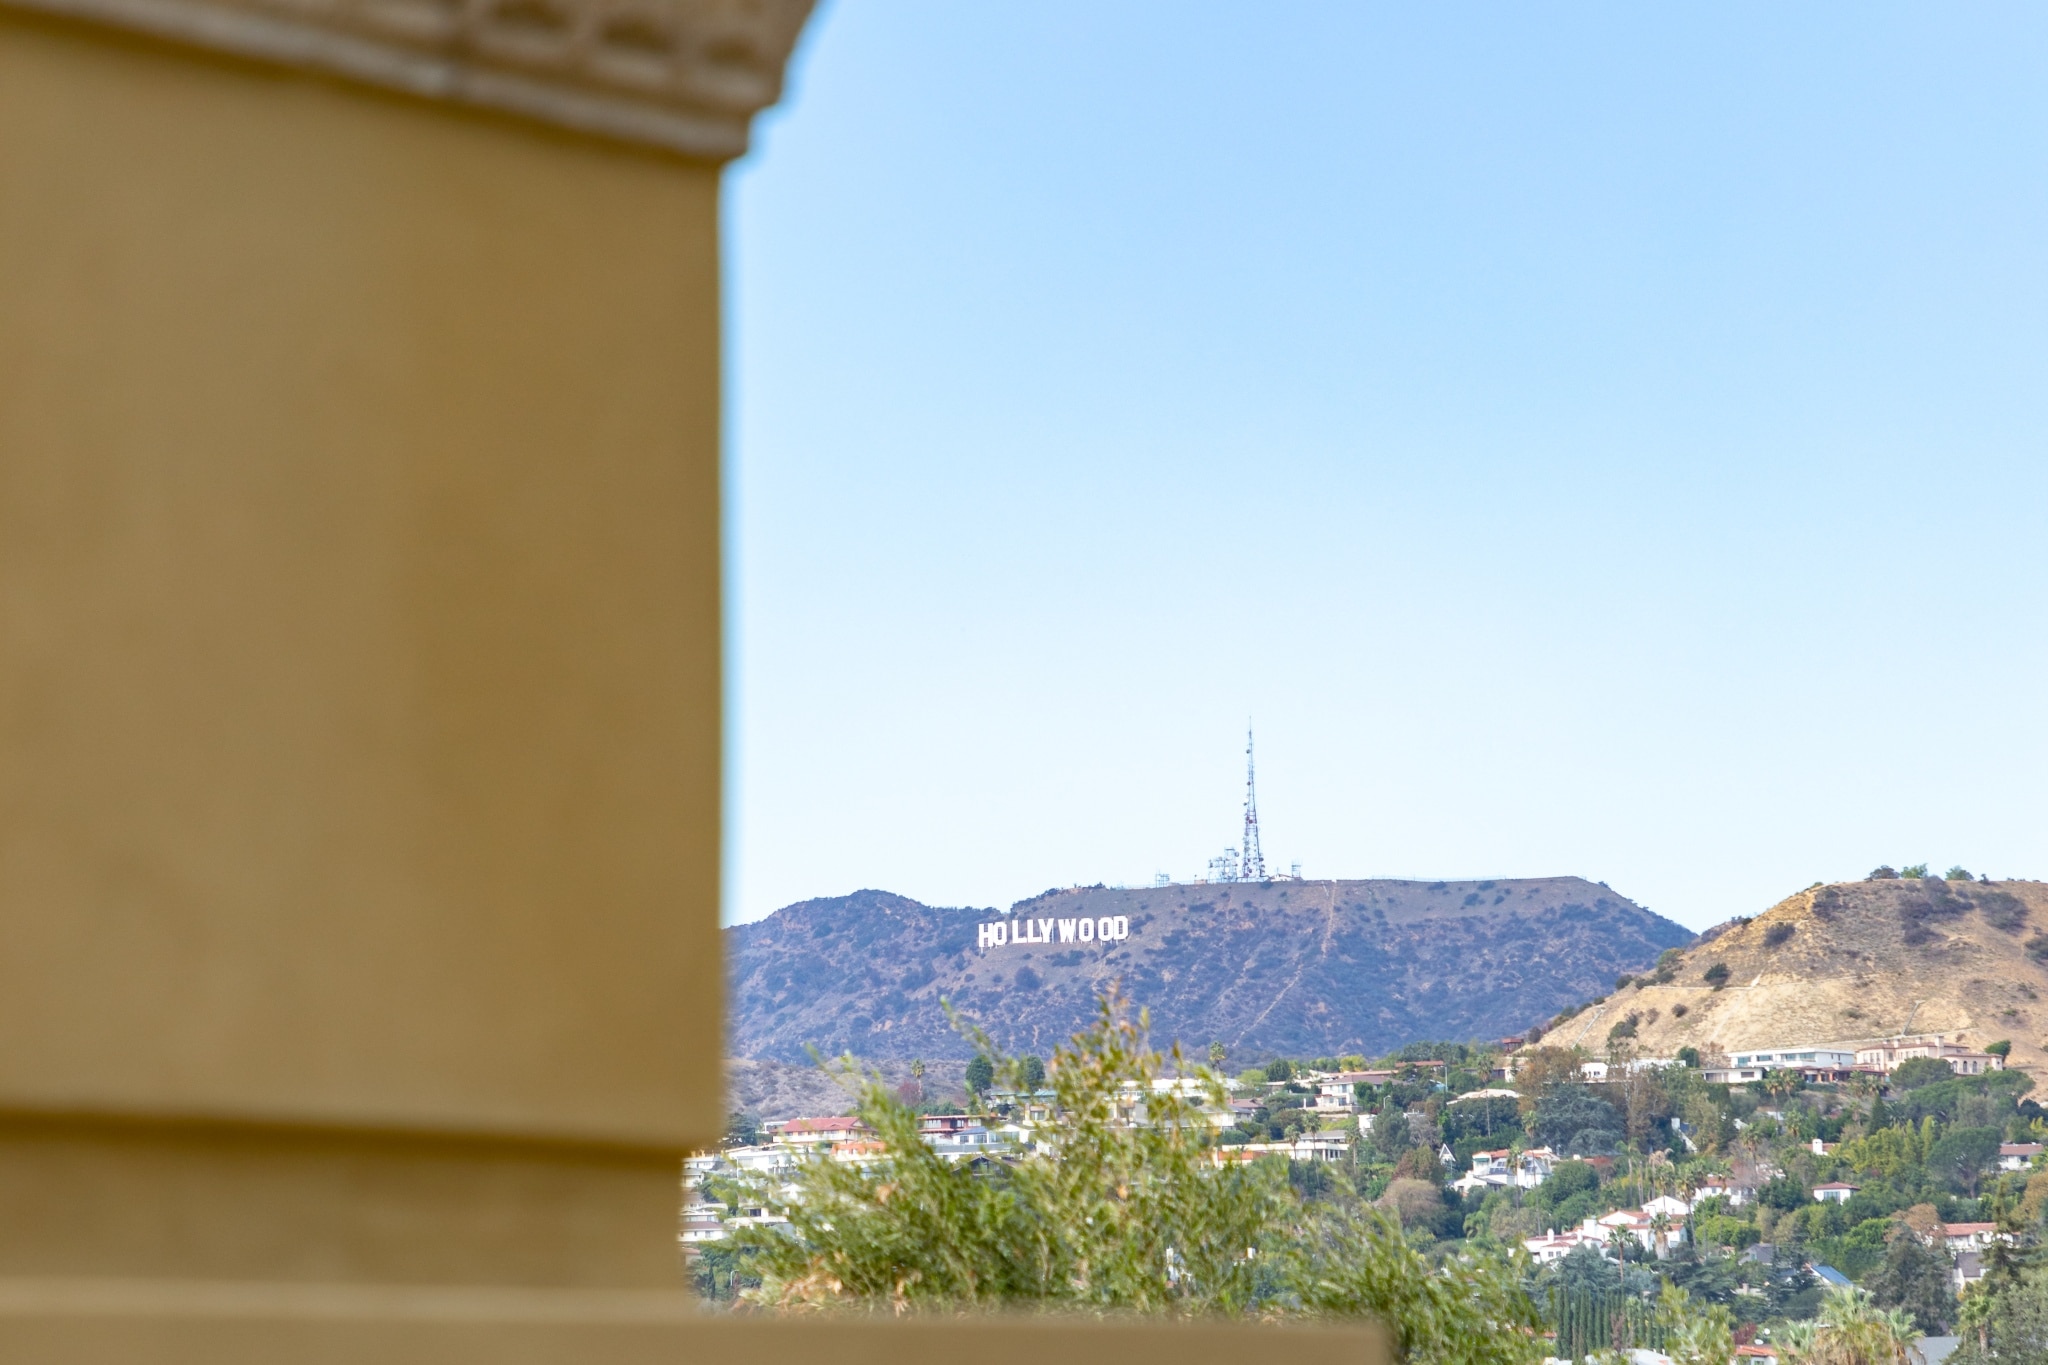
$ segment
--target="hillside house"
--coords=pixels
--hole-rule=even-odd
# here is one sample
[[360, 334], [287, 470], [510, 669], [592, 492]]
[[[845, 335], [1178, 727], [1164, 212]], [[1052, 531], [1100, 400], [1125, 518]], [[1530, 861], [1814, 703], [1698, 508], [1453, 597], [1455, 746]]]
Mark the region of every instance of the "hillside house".
[[1691, 1213], [1690, 1207], [1685, 1201], [1669, 1196], [1660, 1195], [1648, 1201], [1643, 1205], [1642, 1212], [1646, 1215], [1654, 1217], [1660, 1214], [1672, 1219], [1683, 1219]]
[[1753, 1188], [1728, 1176], [1720, 1175], [1708, 1175], [1701, 1180], [1691, 1202], [1691, 1211], [1697, 1211], [1703, 1203], [1716, 1197], [1725, 1200], [1729, 1207], [1740, 1207], [1748, 1203], [1755, 1196]]
[[801, 1117], [784, 1123], [774, 1134], [775, 1142], [786, 1147], [802, 1150], [830, 1152], [845, 1144], [872, 1138], [873, 1134], [866, 1124], [854, 1116]]
[[1737, 1050], [1730, 1055], [1729, 1062], [1733, 1069], [1767, 1071], [1777, 1069], [1797, 1071], [1805, 1080], [1816, 1084], [1847, 1081], [1857, 1061], [1857, 1054], [1852, 1047], [1836, 1044], [1823, 1045], [1801, 1044], [1792, 1046]]
[[1367, 1076], [1366, 1072], [1343, 1072], [1318, 1080], [1313, 1106], [1318, 1112], [1333, 1113], [1351, 1113], [1357, 1108], [1356, 1087]]
[[1993, 1221], [1943, 1224], [1943, 1240], [1951, 1253], [1976, 1252], [1980, 1253], [1988, 1248], [1997, 1235], [1997, 1225]]
[[1251, 1162], [1265, 1156], [1280, 1156], [1292, 1161], [1346, 1162], [1350, 1160], [1353, 1137], [1337, 1130], [1312, 1133], [1304, 1133], [1291, 1142], [1253, 1143], [1212, 1149], [1212, 1159], [1219, 1165], [1236, 1162]]
[[2028, 1169], [2044, 1150], [2044, 1143], [2002, 1143], [1999, 1150], [1998, 1167], [2004, 1171], [2022, 1171]]
[[1471, 1174], [1487, 1183], [1505, 1186], [1511, 1183], [1513, 1174], [1511, 1149], [1503, 1149], [1474, 1153], [1470, 1165]]
[[1552, 1232], [1522, 1240], [1522, 1245], [1538, 1265], [1549, 1265], [1563, 1259], [1581, 1244], [1581, 1239], [1575, 1232], [1560, 1233]]
[[2003, 1068], [2003, 1059], [1944, 1039], [1941, 1034], [1892, 1037], [1857, 1046], [1855, 1060], [1859, 1067], [1873, 1067], [1888, 1075], [1906, 1061], [1926, 1057], [1946, 1061], [1958, 1075], [1972, 1076]]
[[1539, 1264], [1549, 1264], [1562, 1259], [1579, 1246], [1589, 1246], [1603, 1256], [1612, 1257], [1611, 1239], [1616, 1231], [1636, 1241], [1645, 1251], [1667, 1258], [1671, 1248], [1685, 1241], [1684, 1223], [1678, 1217], [1665, 1213], [1660, 1229], [1658, 1218], [1642, 1209], [1618, 1211], [1586, 1219], [1576, 1227], [1562, 1231], [1551, 1230], [1540, 1236], [1524, 1239], [1522, 1245]]
[[726, 1237], [724, 1223], [725, 1206], [715, 1203], [700, 1203], [687, 1206], [683, 1212], [680, 1239], [686, 1248]]
[[1603, 1249], [1614, 1232], [1618, 1230], [1632, 1238], [1645, 1250], [1662, 1259], [1669, 1257], [1671, 1247], [1685, 1241], [1685, 1227], [1680, 1217], [1664, 1216], [1662, 1228], [1656, 1217], [1642, 1209], [1626, 1209], [1587, 1219], [1579, 1226], [1582, 1239], [1598, 1238]]
[[1514, 1161], [1513, 1184], [1516, 1188], [1527, 1189], [1535, 1188], [1548, 1179], [1559, 1159], [1554, 1151], [1546, 1146], [1524, 1150]]
[[1847, 1182], [1833, 1181], [1814, 1186], [1811, 1193], [1814, 1200], [1820, 1202], [1846, 1203], [1861, 1187]]
[[989, 1156], [1004, 1149], [1006, 1145], [999, 1136], [980, 1123], [941, 1132], [921, 1134], [927, 1144], [941, 1157], [954, 1161]]
[[1952, 1288], [1959, 1294], [1971, 1285], [1979, 1283], [1984, 1277], [1985, 1269], [1981, 1252], [1967, 1251], [1956, 1255], [1951, 1273]]

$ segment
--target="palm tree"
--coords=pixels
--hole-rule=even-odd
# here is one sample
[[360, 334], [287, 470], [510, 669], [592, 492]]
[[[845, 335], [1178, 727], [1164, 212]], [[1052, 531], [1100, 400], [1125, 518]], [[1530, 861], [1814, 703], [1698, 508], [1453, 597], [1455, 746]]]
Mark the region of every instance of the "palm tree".
[[1669, 1254], [1669, 1235], [1674, 1222], [1668, 1213], [1661, 1210], [1652, 1216], [1650, 1223], [1654, 1239], [1655, 1253], [1658, 1260], [1668, 1259]]
[[1618, 1273], [1622, 1287], [1626, 1288], [1626, 1258], [1628, 1248], [1635, 1243], [1633, 1237], [1622, 1225], [1610, 1228], [1607, 1240], [1608, 1244], [1614, 1251], [1618, 1265]]
[[1764, 1090], [1782, 1105], [1783, 1100], [1799, 1089], [1802, 1079], [1799, 1073], [1788, 1068], [1775, 1068], [1767, 1072], [1763, 1080]]
[[1909, 1312], [1897, 1309], [1888, 1311], [1877, 1308], [1868, 1293], [1854, 1286], [1830, 1291], [1815, 1321], [1790, 1325], [1778, 1332], [1775, 1339], [1791, 1365], [1909, 1365], [1908, 1347], [1919, 1337]]

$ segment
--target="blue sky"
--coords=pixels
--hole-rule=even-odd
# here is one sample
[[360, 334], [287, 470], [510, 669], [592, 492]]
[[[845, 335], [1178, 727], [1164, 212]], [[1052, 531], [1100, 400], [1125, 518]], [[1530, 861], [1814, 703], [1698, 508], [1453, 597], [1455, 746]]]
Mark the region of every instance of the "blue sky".
[[1314, 876], [1497, 877], [1582, 874], [1696, 928], [1889, 861], [2048, 877], [2048, 679], [2048, 10], [2016, 5], [1449, 6], [839, 2], [813, 21], [782, 104], [729, 180], [731, 693], [727, 919], [753, 919], [793, 900], [879, 886], [937, 904], [1001, 905], [1052, 886], [1190, 878], [1239, 831], [1245, 719], [1256, 718], [1267, 859]]

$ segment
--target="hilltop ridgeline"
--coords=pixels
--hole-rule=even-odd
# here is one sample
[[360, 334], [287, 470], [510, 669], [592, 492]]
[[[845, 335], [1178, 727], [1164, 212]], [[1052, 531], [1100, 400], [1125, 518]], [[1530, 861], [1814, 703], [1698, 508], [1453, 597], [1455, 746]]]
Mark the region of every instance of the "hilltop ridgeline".
[[1543, 1042], [1605, 1052], [1612, 1031], [1634, 1019], [1632, 1044], [1640, 1055], [1669, 1057], [1687, 1045], [1708, 1055], [1743, 1048], [1848, 1042], [1906, 1033], [1939, 1033], [1972, 1046], [2009, 1039], [2012, 1065], [2041, 1066], [2048, 1004], [2048, 884], [2028, 881], [1951, 882], [1929, 877], [1816, 885], [1785, 899], [1751, 920], [1737, 920], [1708, 934], [1657, 972], [1554, 1026]]
[[1050, 892], [999, 911], [937, 908], [879, 890], [806, 902], [727, 930], [730, 1056], [797, 1061], [811, 1048], [872, 1059], [961, 1058], [972, 1050], [944, 1018], [943, 999], [1009, 1051], [1042, 1053], [1085, 1026], [1099, 993], [1116, 981], [1135, 1004], [1149, 1009], [1157, 1043], [1179, 1040], [1200, 1058], [1211, 1041], [1225, 1042], [1234, 1061], [1287, 1056], [1378, 1055], [1416, 1039], [1490, 1039], [1514, 1033], [1610, 986], [1618, 974], [1646, 970], [1663, 950], [1691, 942], [1692, 933], [1599, 884], [1563, 877], [1435, 883], [1384, 880], [1193, 884], [1141, 889], [1082, 888]]

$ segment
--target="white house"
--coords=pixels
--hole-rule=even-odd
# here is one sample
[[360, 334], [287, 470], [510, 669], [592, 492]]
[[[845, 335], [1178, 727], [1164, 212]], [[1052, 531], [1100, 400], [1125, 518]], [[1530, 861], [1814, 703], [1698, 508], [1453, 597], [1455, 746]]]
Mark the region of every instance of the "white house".
[[1005, 1143], [980, 1122], [943, 1131], [921, 1133], [925, 1141], [937, 1154], [950, 1160], [961, 1160], [979, 1156], [986, 1156], [1003, 1149]]
[[1366, 1080], [1367, 1072], [1341, 1072], [1321, 1078], [1317, 1083], [1317, 1092], [1314, 1098], [1314, 1107], [1317, 1111], [1347, 1113], [1356, 1110], [1356, 1085]]
[[1561, 1260], [1583, 1242], [1575, 1230], [1560, 1234], [1553, 1231], [1539, 1236], [1524, 1239], [1522, 1245], [1539, 1265], [1551, 1264]]
[[1706, 1200], [1718, 1197], [1725, 1200], [1730, 1207], [1741, 1207], [1749, 1202], [1755, 1193], [1751, 1188], [1737, 1183], [1731, 1177], [1720, 1175], [1710, 1175], [1702, 1179], [1692, 1199], [1691, 1208], [1695, 1212]]
[[1998, 1168], [2005, 1171], [2020, 1171], [2028, 1169], [2045, 1148], [2043, 1143], [2003, 1143], [1999, 1148]]
[[1687, 1203], [1674, 1197], [1661, 1195], [1645, 1202], [1642, 1208], [1643, 1213], [1653, 1217], [1661, 1213], [1670, 1218], [1683, 1220], [1691, 1211]]
[[858, 1118], [853, 1116], [802, 1117], [788, 1121], [774, 1134], [775, 1142], [791, 1148], [831, 1151], [844, 1144], [872, 1137], [872, 1131]]
[[1988, 1248], [1997, 1235], [1997, 1225], [1991, 1221], [1964, 1223], [1943, 1224], [1944, 1242], [1952, 1253], [1971, 1252], [1981, 1252]]
[[1502, 1186], [1509, 1185], [1513, 1180], [1512, 1152], [1508, 1149], [1499, 1149], [1492, 1151], [1477, 1152], [1472, 1155], [1470, 1170], [1471, 1176], [1486, 1184]]
[[1655, 1252], [1661, 1257], [1668, 1256], [1670, 1247], [1686, 1240], [1683, 1221], [1667, 1214], [1661, 1231], [1663, 1246], [1660, 1251], [1658, 1219], [1642, 1209], [1616, 1211], [1594, 1218], [1590, 1218], [1580, 1225], [1582, 1239], [1598, 1239], [1604, 1244], [1617, 1228], [1634, 1239], [1644, 1250]]
[[1549, 1178], [1558, 1159], [1554, 1151], [1546, 1147], [1526, 1149], [1514, 1159], [1513, 1185], [1518, 1188], [1529, 1189], [1540, 1185]]
[[1292, 1142], [1253, 1143], [1212, 1148], [1212, 1158], [1219, 1166], [1231, 1162], [1249, 1162], [1268, 1155], [1281, 1156], [1294, 1161], [1340, 1162], [1349, 1160], [1352, 1137], [1347, 1133], [1331, 1131], [1302, 1134]]
[[1847, 1080], [1858, 1059], [1854, 1047], [1837, 1044], [1822, 1045], [1802, 1044], [1793, 1046], [1737, 1050], [1728, 1058], [1732, 1067], [1739, 1070], [1796, 1070], [1808, 1081], [1838, 1081]]
[[[1578, 1246], [1590, 1246], [1604, 1256], [1611, 1254], [1610, 1238], [1617, 1229], [1640, 1245], [1646, 1251], [1657, 1252], [1660, 1229], [1656, 1217], [1641, 1209], [1616, 1211], [1599, 1217], [1589, 1217], [1576, 1227], [1560, 1232], [1553, 1230], [1541, 1236], [1524, 1239], [1523, 1246], [1539, 1264], [1548, 1264], [1562, 1259]], [[1678, 1218], [1667, 1215], [1662, 1231], [1664, 1254], [1685, 1239], [1684, 1226]]]
[[1860, 1187], [1848, 1182], [1833, 1181], [1815, 1185], [1812, 1190], [1812, 1198], [1818, 1202], [1845, 1203], [1855, 1195]]

